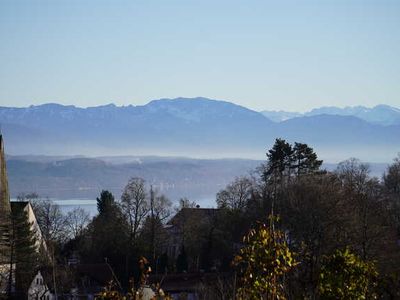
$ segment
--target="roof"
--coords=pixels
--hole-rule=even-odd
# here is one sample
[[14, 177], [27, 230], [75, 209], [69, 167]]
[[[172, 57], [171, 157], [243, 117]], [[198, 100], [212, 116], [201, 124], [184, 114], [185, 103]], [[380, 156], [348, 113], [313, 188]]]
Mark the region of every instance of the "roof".
[[11, 206], [11, 210], [12, 212], [16, 212], [17, 210], [20, 211], [24, 210], [29, 203], [28, 201], [12, 201], [10, 202]]
[[[41, 274], [43, 278], [45, 284], [46, 284], [50, 291], [54, 291], [53, 273], [53, 269], [50, 267], [42, 267], [38, 269], [38, 273], [40, 271]], [[35, 275], [36, 277], [36, 274]]]

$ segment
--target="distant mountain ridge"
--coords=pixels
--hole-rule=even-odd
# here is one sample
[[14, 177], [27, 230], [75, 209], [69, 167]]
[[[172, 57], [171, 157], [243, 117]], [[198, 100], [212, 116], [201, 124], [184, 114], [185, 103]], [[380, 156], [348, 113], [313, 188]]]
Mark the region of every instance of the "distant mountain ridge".
[[347, 107], [341, 108], [333, 106], [317, 108], [305, 113], [292, 112], [280, 111], [262, 111], [261, 113], [268, 118], [275, 122], [281, 122], [293, 118], [306, 116], [327, 115], [353, 116], [373, 124], [386, 125], [400, 125], [400, 109], [387, 105], [380, 104], [371, 108], [363, 106], [359, 106]]
[[[139, 155], [184, 156], [209, 158], [237, 157], [263, 159], [267, 149], [271, 147], [276, 137], [286, 138], [291, 142], [300, 141], [310, 144], [324, 160], [334, 162], [354, 156], [366, 161], [389, 162], [400, 149], [400, 124], [388, 125], [365, 120], [358, 116], [331, 113], [333, 109], [324, 108], [303, 116], [288, 116], [287, 121], [273, 122], [263, 114], [226, 101], [213, 100], [199, 97], [190, 99], [184, 98], [154, 100], [145, 105], [135, 106], [116, 106], [112, 104], [94, 107], [81, 108], [70, 105], [47, 104], [22, 108], [0, 107], [0, 120], [6, 141], [6, 149], [9, 154], [40, 154], [60, 156], [71, 155], [101, 156], [120, 155]], [[395, 119], [396, 109], [392, 115], [388, 120]], [[361, 109], [357, 109], [358, 114], [362, 115]]]

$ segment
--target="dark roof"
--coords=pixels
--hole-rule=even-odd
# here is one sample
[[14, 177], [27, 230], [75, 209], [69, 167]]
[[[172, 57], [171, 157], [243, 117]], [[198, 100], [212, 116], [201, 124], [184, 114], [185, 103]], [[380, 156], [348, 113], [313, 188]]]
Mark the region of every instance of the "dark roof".
[[27, 201], [12, 201], [10, 202], [11, 206], [11, 211], [14, 212], [21, 211], [30, 203]]
[[221, 209], [209, 208], [183, 208], [166, 224], [171, 225], [177, 225], [184, 221], [188, 219], [209, 220], [213, 219], [218, 213]]

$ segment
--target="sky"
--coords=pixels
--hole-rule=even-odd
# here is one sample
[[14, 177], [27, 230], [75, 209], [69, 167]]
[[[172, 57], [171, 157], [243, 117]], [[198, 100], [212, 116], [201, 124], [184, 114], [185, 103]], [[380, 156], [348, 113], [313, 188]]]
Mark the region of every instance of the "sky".
[[229, 101], [257, 110], [274, 110], [305, 111], [322, 106], [350, 106], [359, 105], [372, 106], [382, 103], [400, 108], [400, 1], [339, 1], [242, 1], [192, 0], [94, 1], [38, 1], [0, 0], [0, 106], [26, 106], [52, 102], [86, 107], [114, 103], [118, 105], [142, 105], [153, 99], [200, 96]]

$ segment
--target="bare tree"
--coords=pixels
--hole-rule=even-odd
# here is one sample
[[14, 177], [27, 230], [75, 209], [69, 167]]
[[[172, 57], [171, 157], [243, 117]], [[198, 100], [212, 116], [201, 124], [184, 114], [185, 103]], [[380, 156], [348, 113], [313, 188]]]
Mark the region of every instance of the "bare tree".
[[139, 229], [145, 217], [149, 211], [149, 205], [145, 188], [145, 183], [144, 179], [135, 177], [130, 179], [124, 189], [123, 193], [121, 197], [121, 207], [122, 211], [126, 218], [130, 226], [130, 242], [132, 243], [136, 240]]
[[388, 208], [391, 215], [391, 219], [392, 223], [396, 228], [398, 237], [400, 237], [400, 152], [397, 157], [392, 164], [388, 166], [383, 176], [383, 180], [384, 190], [389, 202], [388, 203]]
[[34, 192], [30, 193], [21, 193], [17, 195], [17, 200], [20, 201], [30, 201], [28, 202], [38, 201], [40, 198], [38, 194]]
[[167, 198], [164, 194], [158, 195], [158, 191], [154, 191], [154, 200], [152, 204], [153, 213], [155, 218], [159, 219], [162, 223], [163, 222], [171, 216], [172, 212], [172, 204], [171, 200]]
[[75, 208], [71, 211], [67, 213], [66, 220], [66, 224], [69, 234], [70, 237], [75, 238], [82, 234], [84, 230], [89, 223], [90, 221], [90, 217], [89, 213], [80, 207], [76, 207], [78, 208]]
[[53, 242], [55, 241], [60, 242], [64, 241], [67, 237], [67, 233], [66, 218], [63, 214], [59, 206], [47, 198], [46, 200], [36, 200], [31, 203], [33, 207], [37, 221], [41, 230], [42, 235], [46, 242]]
[[354, 196], [355, 193], [363, 193], [367, 182], [369, 178], [370, 168], [368, 164], [363, 163], [359, 160], [355, 158], [351, 158], [344, 161], [339, 164], [335, 172], [341, 180], [343, 185], [349, 196]]
[[341, 180], [346, 209], [342, 214], [346, 214], [349, 221], [348, 229], [351, 240], [353, 247], [363, 259], [375, 259], [380, 258], [381, 263], [392, 255], [394, 244], [392, 243], [396, 240], [390, 227], [390, 212], [387, 208], [388, 204], [382, 192], [382, 186], [377, 178], [371, 178], [369, 175], [369, 167], [356, 159], [350, 159], [339, 164], [338, 170], [336, 172]]
[[397, 196], [398, 199], [400, 199], [400, 152], [392, 164], [388, 166], [383, 176], [383, 180], [386, 190], [394, 196]]
[[217, 195], [216, 200], [218, 207], [223, 208], [228, 208], [234, 210], [243, 210], [246, 206], [247, 202], [251, 196], [253, 188], [253, 183], [250, 178], [244, 177], [238, 177], [223, 190], [219, 191]]
[[157, 271], [157, 257], [161, 255], [159, 250], [161, 249], [166, 237], [164, 228], [163, 227], [163, 222], [170, 216], [172, 212], [171, 207], [172, 207], [172, 203], [164, 194], [158, 195], [157, 191], [154, 191], [151, 185], [150, 192], [150, 213], [147, 217], [143, 227], [143, 231], [142, 233], [145, 238], [147, 235], [150, 240], [150, 249], [152, 261]]
[[179, 199], [179, 205], [175, 207], [175, 211], [176, 213], [180, 211], [181, 209], [186, 208], [195, 208], [196, 206], [196, 202], [189, 199], [185, 197]]

